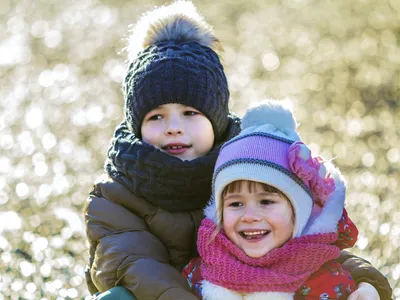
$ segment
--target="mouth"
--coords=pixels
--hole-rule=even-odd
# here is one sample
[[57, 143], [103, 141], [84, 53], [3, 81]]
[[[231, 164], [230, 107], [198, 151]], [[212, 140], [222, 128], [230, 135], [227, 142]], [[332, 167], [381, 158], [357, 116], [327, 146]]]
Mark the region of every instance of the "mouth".
[[258, 240], [263, 238], [268, 235], [271, 231], [267, 230], [253, 230], [249, 231], [240, 231], [239, 234], [241, 236], [247, 240]]
[[193, 146], [185, 144], [179, 143], [171, 143], [162, 147], [161, 149], [170, 154], [173, 155], [181, 154], [185, 152]]

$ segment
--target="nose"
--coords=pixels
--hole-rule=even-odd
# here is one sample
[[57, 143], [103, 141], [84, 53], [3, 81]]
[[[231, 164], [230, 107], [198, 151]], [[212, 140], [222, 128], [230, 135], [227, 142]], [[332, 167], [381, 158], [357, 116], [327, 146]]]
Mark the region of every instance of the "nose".
[[178, 116], [171, 116], [168, 120], [165, 132], [165, 135], [171, 136], [172, 135], [177, 135], [182, 134], [184, 133], [182, 121], [180, 117]]
[[248, 223], [261, 221], [261, 216], [256, 207], [246, 207], [243, 214], [241, 218], [242, 222], [244, 222]]

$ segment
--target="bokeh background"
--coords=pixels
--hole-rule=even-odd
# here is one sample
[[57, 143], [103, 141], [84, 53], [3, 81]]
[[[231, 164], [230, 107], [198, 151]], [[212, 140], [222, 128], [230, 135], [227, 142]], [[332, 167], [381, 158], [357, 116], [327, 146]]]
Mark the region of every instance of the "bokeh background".
[[[88, 249], [82, 212], [85, 200], [95, 178], [101, 174], [106, 150], [114, 129], [123, 116], [123, 99], [120, 87], [126, 65], [126, 53], [122, 52], [129, 27], [145, 11], [164, 2], [157, 0], [82, 0], [78, 1], [38, 0], [0, 0], [0, 295], [0, 299], [82, 299], [88, 296], [83, 276]], [[353, 252], [369, 260], [387, 276], [394, 290], [394, 299], [400, 299], [400, 111], [399, 107], [400, 81], [400, 0], [257, 0], [194, 0], [198, 9], [213, 26], [225, 49], [224, 64], [231, 90], [231, 109], [240, 115], [248, 104], [267, 97], [292, 99], [300, 124], [301, 135], [315, 152], [334, 159], [348, 180], [348, 211], [360, 230], [359, 240]]]

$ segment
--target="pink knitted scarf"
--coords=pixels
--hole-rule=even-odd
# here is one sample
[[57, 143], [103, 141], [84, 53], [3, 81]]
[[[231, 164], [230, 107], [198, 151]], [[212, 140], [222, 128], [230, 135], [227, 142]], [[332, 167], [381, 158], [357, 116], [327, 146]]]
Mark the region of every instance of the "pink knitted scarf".
[[266, 291], [277, 292], [295, 292], [306, 280], [309, 276], [320, 268], [325, 262], [339, 257], [340, 251], [338, 247], [331, 245], [337, 238], [337, 233], [320, 234], [301, 237], [290, 240], [280, 248], [274, 249], [261, 258], [252, 258], [247, 255], [226, 237], [222, 229], [213, 240], [209, 240], [217, 227], [210, 219], [204, 219], [198, 233], [198, 247], [199, 253], [202, 258], [201, 273], [203, 278], [212, 283], [237, 292], [249, 293]]

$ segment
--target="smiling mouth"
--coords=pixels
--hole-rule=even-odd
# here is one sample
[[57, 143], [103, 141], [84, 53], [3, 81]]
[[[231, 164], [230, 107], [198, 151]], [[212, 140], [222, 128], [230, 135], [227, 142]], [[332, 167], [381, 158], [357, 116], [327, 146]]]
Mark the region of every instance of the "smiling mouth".
[[172, 150], [179, 149], [188, 148], [191, 146], [183, 146], [179, 145], [177, 146], [166, 146], [161, 149], [166, 150]]
[[240, 231], [239, 234], [244, 238], [248, 240], [257, 239], [263, 238], [264, 237], [270, 233], [272, 231], [266, 230], [261, 230], [259, 231]]
[[171, 155], [177, 155], [182, 154], [192, 147], [191, 145], [179, 144], [169, 144], [163, 147], [162, 146], [162, 150]]

